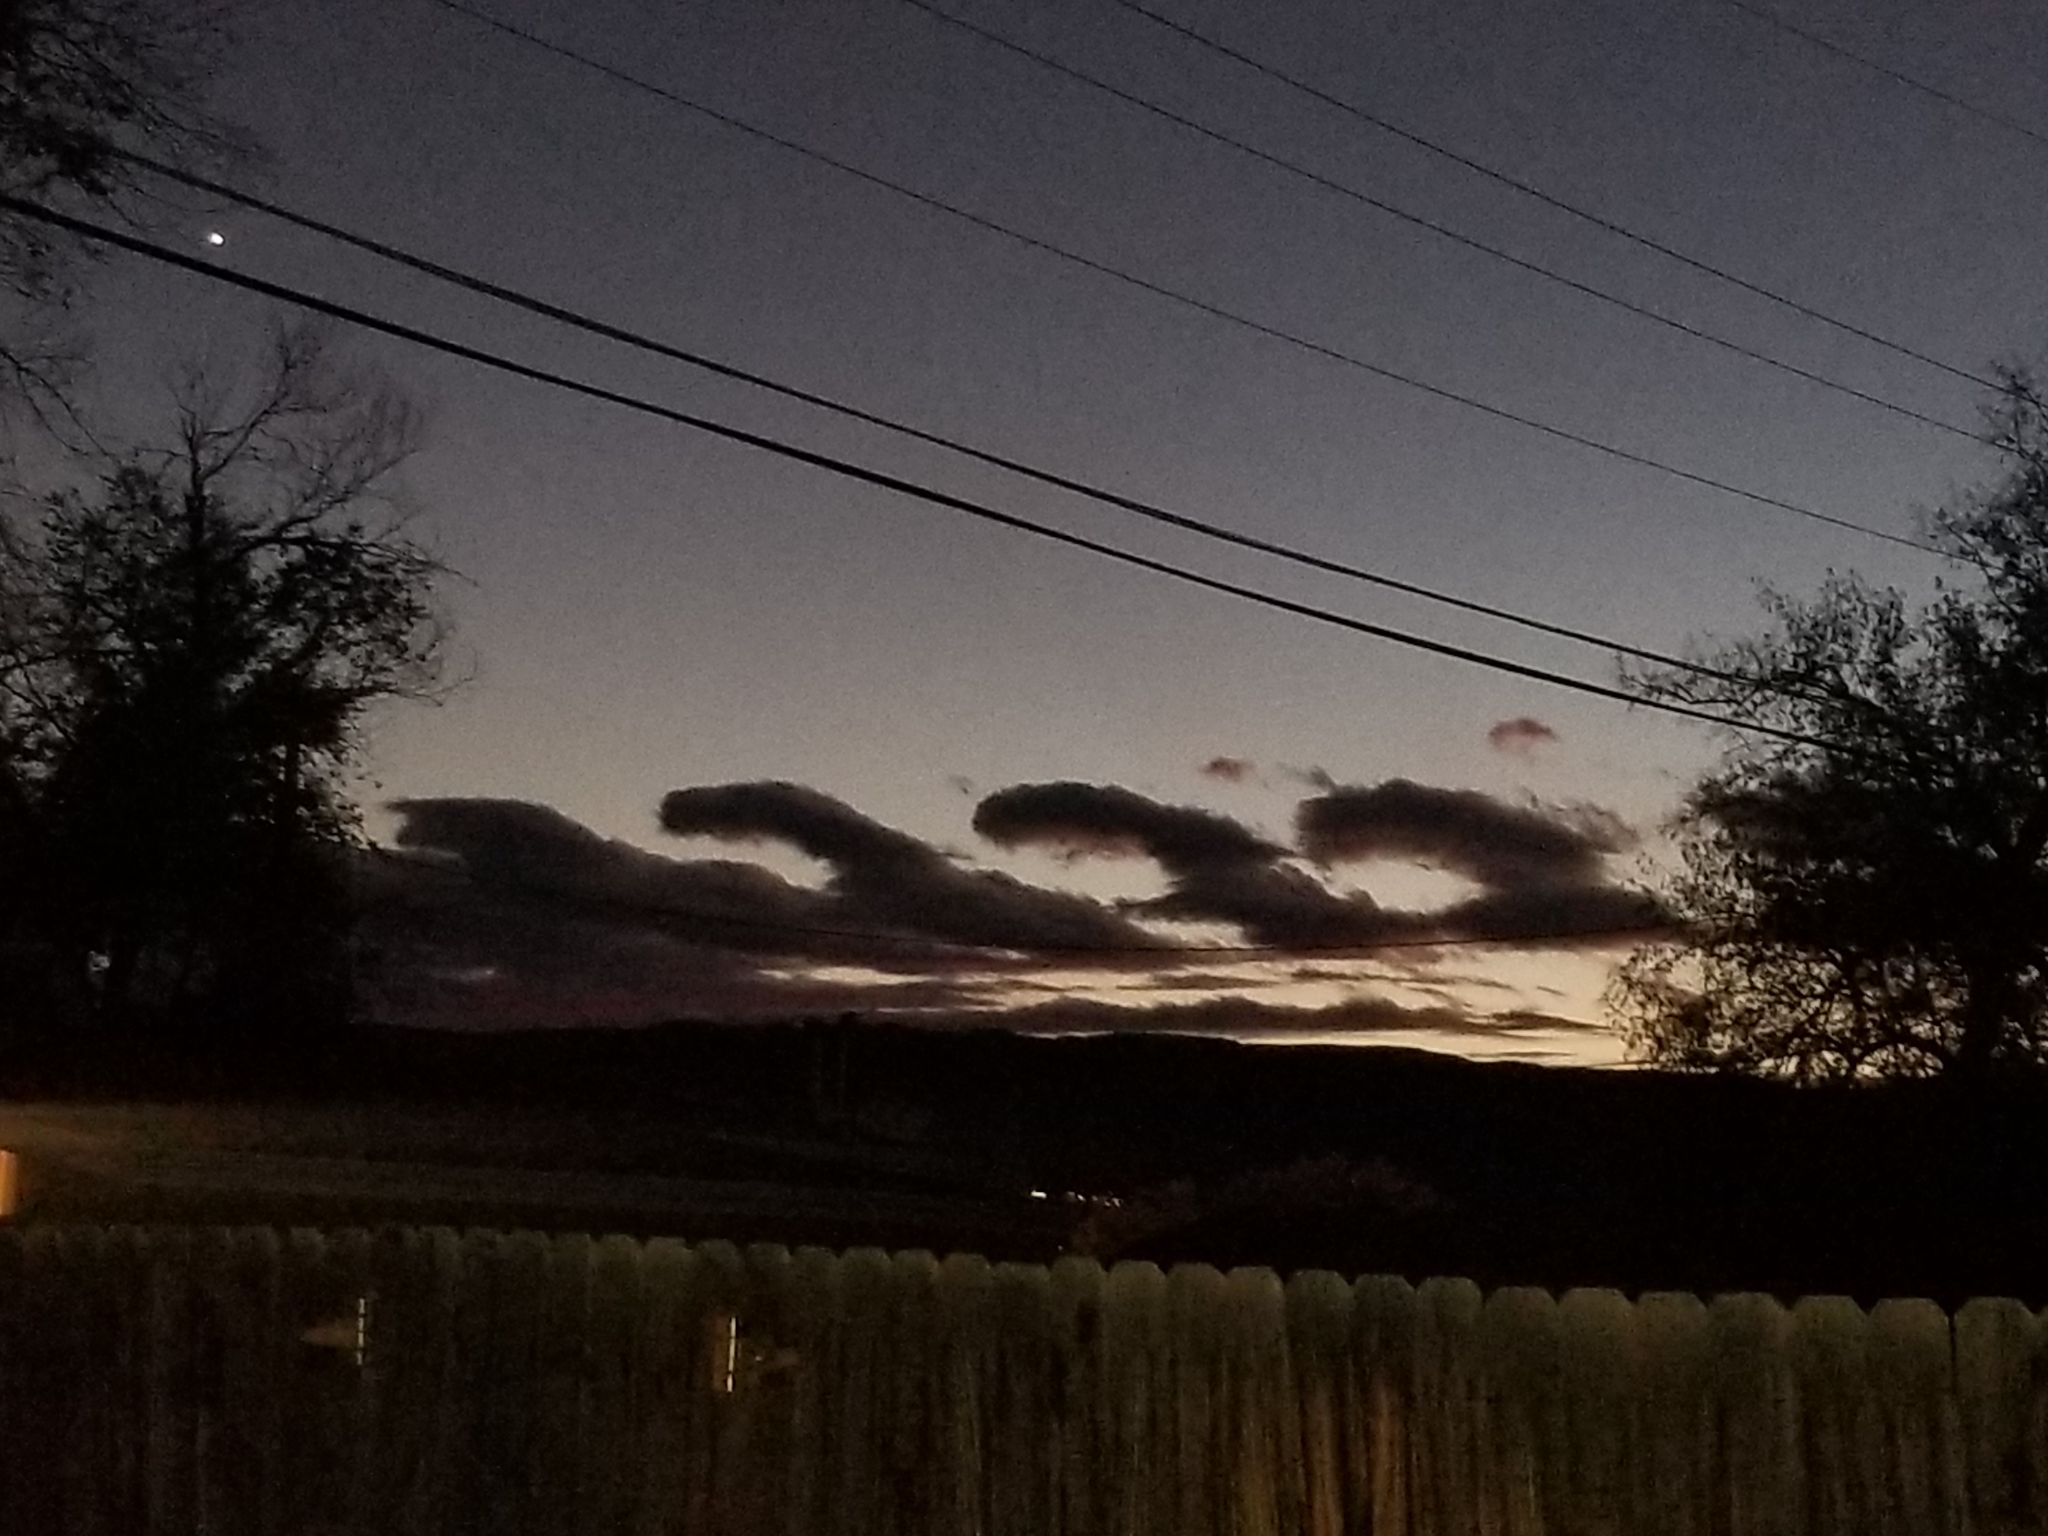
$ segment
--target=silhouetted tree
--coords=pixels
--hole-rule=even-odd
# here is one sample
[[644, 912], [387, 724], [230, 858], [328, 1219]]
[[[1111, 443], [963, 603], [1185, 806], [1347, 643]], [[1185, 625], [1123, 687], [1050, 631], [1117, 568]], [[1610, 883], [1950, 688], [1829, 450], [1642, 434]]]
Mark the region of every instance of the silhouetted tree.
[[1851, 577], [1833, 577], [1809, 600], [1770, 594], [1771, 629], [1706, 657], [1726, 678], [1670, 671], [1639, 680], [1650, 692], [1821, 739], [1826, 747], [1742, 737], [1691, 792], [1674, 824], [1682, 867], [1662, 895], [1681, 937], [1636, 953], [1609, 994], [1637, 1053], [1655, 1063], [1816, 1079], [1869, 1075], [1972, 1077], [2048, 1065], [2048, 415], [2033, 379], [2013, 370], [1988, 420], [2003, 472], [1989, 488], [1931, 516], [1928, 534], [1957, 564], [1929, 605]]
[[405, 533], [388, 484], [417, 441], [417, 414], [387, 383], [334, 365], [315, 330], [280, 330], [259, 387], [239, 398], [197, 374], [180, 389], [174, 447], [128, 457], [89, 491], [54, 494], [29, 516], [0, 521], [0, 844], [14, 953], [40, 956], [57, 991], [93, 997], [107, 1015], [208, 1003], [215, 1011], [339, 999], [345, 922], [345, 852], [360, 836], [347, 789], [366, 714], [378, 702], [432, 694], [444, 635], [431, 601], [444, 567]]
[[[205, 86], [227, 45], [229, 0], [0, 0], [0, 191], [44, 202], [82, 204], [111, 209], [130, 221], [145, 220], [150, 206], [139, 171], [122, 154], [131, 150], [192, 167], [247, 154], [234, 133], [206, 108]], [[60, 320], [73, 295], [77, 245], [49, 227], [0, 212], [0, 412], [13, 400], [41, 411], [65, 406], [64, 387], [78, 350]]]

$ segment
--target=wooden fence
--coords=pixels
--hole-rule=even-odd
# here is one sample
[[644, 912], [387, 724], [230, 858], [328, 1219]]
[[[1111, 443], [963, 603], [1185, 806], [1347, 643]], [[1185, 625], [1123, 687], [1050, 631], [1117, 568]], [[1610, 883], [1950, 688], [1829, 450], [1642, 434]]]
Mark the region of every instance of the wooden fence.
[[1641, 1533], [1645, 1536], [1985, 1536], [2048, 1531], [2048, 1328], [2018, 1303], [1982, 1299], [1950, 1318], [1927, 1302], [1776, 1301], [1503, 1290], [1485, 1298], [1469, 1283], [1184, 1268], [994, 1265], [978, 1259], [416, 1229], [370, 1233], [39, 1228], [0, 1232], [0, 1531], [10, 1536], [402, 1536], [406, 1533], [946, 1533], [950, 1536], [1278, 1536]]

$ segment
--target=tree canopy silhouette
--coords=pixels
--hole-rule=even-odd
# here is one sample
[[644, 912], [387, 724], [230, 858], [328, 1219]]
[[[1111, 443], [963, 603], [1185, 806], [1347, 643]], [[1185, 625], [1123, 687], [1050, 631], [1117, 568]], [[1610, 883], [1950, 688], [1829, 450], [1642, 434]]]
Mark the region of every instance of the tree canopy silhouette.
[[2011, 369], [1987, 422], [2001, 472], [1986, 488], [1931, 515], [1929, 534], [1956, 562], [1929, 604], [1848, 576], [1833, 577], [1809, 599], [1769, 593], [1770, 628], [1706, 657], [1721, 675], [1663, 672], [1637, 679], [1649, 692], [1790, 729], [1832, 744], [1825, 748], [1758, 739], [1739, 739], [1691, 791], [1675, 821], [1680, 867], [1661, 894], [1678, 925], [1675, 939], [1641, 950], [1620, 971], [1609, 995], [1637, 1055], [1659, 1064], [1815, 1079], [1883, 1075], [1972, 1078], [2048, 1066], [2048, 412], [2033, 378]]
[[339, 1000], [344, 959], [346, 850], [360, 837], [347, 789], [367, 715], [379, 702], [433, 694], [444, 638], [432, 597], [445, 568], [406, 533], [390, 482], [418, 440], [418, 415], [390, 384], [337, 364], [314, 329], [281, 329], [257, 385], [237, 391], [196, 373], [181, 385], [172, 446], [126, 456], [88, 490], [64, 491], [0, 518], [0, 943], [39, 969], [50, 1006], [85, 1004], [108, 1016], [204, 1004], [216, 1012]]

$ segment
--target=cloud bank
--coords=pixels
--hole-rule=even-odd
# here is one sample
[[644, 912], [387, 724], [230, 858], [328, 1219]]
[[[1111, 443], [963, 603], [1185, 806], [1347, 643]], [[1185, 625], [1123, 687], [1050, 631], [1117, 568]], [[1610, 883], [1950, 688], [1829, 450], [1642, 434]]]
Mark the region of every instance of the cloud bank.
[[[1169, 804], [1118, 785], [1059, 780], [1013, 785], [980, 798], [971, 823], [988, 848], [1151, 865], [1161, 879], [1157, 893], [1110, 900], [1030, 882], [945, 850], [806, 785], [760, 780], [675, 789], [660, 800], [656, 825], [669, 835], [794, 848], [827, 867], [823, 882], [807, 886], [743, 858], [679, 858], [599, 835], [552, 808], [519, 800], [452, 797], [398, 801], [395, 849], [365, 858], [358, 883], [375, 996], [388, 1016], [459, 1025], [647, 1022], [680, 1016], [762, 1017], [834, 1012], [1035, 1030], [1166, 1029], [1262, 1038], [1429, 1034], [1522, 1039], [1569, 1027], [1571, 1021], [1464, 1001], [1487, 991], [1441, 971], [1440, 945], [1475, 942], [1531, 951], [1605, 942], [1658, 921], [1653, 906], [1618, 881], [1613, 862], [1636, 842], [1625, 822], [1596, 806], [1521, 803], [1399, 779], [1352, 787], [1318, 773], [1286, 840], [1206, 807]], [[1390, 907], [1337, 875], [1391, 860], [1454, 871], [1480, 887], [1475, 895], [1427, 910]], [[1385, 991], [1400, 976], [1417, 984], [1403, 1001]]]

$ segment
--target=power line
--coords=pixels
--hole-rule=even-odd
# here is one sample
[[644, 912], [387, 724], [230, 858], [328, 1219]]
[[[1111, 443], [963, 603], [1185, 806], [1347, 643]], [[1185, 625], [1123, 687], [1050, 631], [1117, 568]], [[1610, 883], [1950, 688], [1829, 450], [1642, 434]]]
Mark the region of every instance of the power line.
[[0, 209], [166, 265], [517, 377], [674, 423], [933, 505], [1274, 610], [1512, 676], [1750, 734], [1829, 751], [1851, 750], [1819, 737], [1630, 691], [1411, 633], [1228, 581], [1011, 513], [872, 468], [522, 362], [282, 284], [218, 266], [135, 235], [71, 216], [10, 194], [0, 193]]
[[1015, 459], [622, 327], [451, 267], [211, 179], [137, 154], [123, 153], [129, 162], [192, 189], [264, 214], [415, 271], [575, 329], [862, 422], [1165, 525], [1330, 574], [1334, 574], [1655, 665], [1731, 682], [1748, 681], [1722, 669], [1516, 612], [1216, 524]]
[[460, 0], [427, 0], [441, 8], [718, 123], [807, 158], [1002, 237], [1194, 311], [1367, 374], [1572, 445], [1730, 497], [1944, 559], [1947, 554], [1931, 544], [1700, 473], [1380, 365], [1358, 355], [1236, 311], [1045, 240], [716, 109], [478, 10]]
[[1496, 936], [1408, 937], [1276, 945], [1167, 944], [1024, 945], [791, 922], [540, 886], [523, 881], [496, 881], [478, 875], [466, 867], [458, 869], [381, 848], [372, 849], [378, 857], [412, 871], [450, 876], [483, 891], [612, 915], [702, 922], [791, 937], [834, 939], [935, 951], [1025, 955], [1044, 960], [1067, 961], [1085, 957], [1213, 960], [1219, 958], [1255, 960], [1441, 948], [1472, 948], [1656, 936], [1672, 931], [1669, 923], [1550, 929]]
[[[1217, 39], [1153, 8], [1146, 0], [1109, 1], [1238, 64], [1269, 77], [1373, 127], [1596, 228], [1819, 323], [1982, 388], [1996, 389], [1997, 381], [1955, 365], [1690, 254], [1405, 127]], [[1877, 401], [1891, 410], [1891, 402]]]
[[903, 0], [912, 8], [1056, 73], [1297, 178], [1478, 253], [1691, 338], [1914, 421], [1972, 441], [1981, 440], [1975, 432], [1744, 345], [1504, 249], [1323, 174], [1299, 162], [1265, 150], [952, 13], [926, 0]]
[[1793, 22], [1765, 7], [1742, 0], [1722, 0], [1730, 7], [1760, 22], [1797, 38], [1810, 45], [1938, 101], [2047, 147], [2048, 135], [2013, 118], [1965, 99], [1942, 88], [1907, 74]]
[[1655, 665], [1727, 683], [1762, 686], [1765, 691], [1812, 701], [1818, 695], [1782, 685], [1756, 685], [1756, 680], [1701, 662], [1555, 623], [1228, 528], [1026, 463], [858, 406], [626, 329], [401, 249], [264, 198], [134, 152], [115, 151], [131, 164], [200, 192], [223, 199], [484, 296], [571, 327], [926, 443], [1150, 520], [1326, 573], [1345, 577]]

